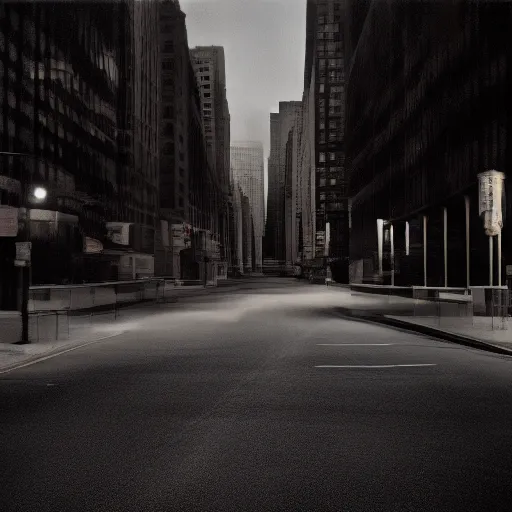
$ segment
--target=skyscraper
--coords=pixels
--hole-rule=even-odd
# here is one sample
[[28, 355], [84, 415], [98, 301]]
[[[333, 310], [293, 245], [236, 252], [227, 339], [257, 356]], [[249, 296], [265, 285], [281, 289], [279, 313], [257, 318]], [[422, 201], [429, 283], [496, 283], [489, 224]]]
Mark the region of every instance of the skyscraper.
[[223, 46], [209, 46], [207, 47], [198, 47], [191, 49], [190, 53], [200, 91], [200, 95], [209, 160], [222, 192], [221, 204], [219, 205], [218, 220], [220, 235], [220, 244], [221, 256], [224, 266], [223, 272], [227, 272], [227, 268], [231, 252], [229, 248], [229, 203], [230, 185], [229, 181], [230, 117], [226, 89], [225, 59]]
[[[47, 283], [95, 281], [118, 277], [127, 246], [138, 255], [148, 273], [152, 271], [153, 246], [152, 239], [157, 212], [157, 157], [158, 151], [156, 106], [158, 98], [157, 69], [158, 43], [154, 37], [156, 22], [155, 2], [124, 0], [120, 2], [100, 4], [93, 2], [0, 2], [0, 53], [0, 151], [19, 153], [19, 156], [0, 156], [0, 203], [31, 208], [29, 224], [32, 244], [32, 278], [34, 283]], [[46, 198], [35, 205], [19, 194], [24, 184], [28, 195], [35, 184], [46, 189]], [[109, 248], [113, 222], [122, 227], [126, 247]], [[141, 33], [149, 34], [141, 45]]]
[[229, 157], [230, 135], [230, 118], [226, 92], [225, 58], [223, 47], [211, 46], [209, 47], [194, 47], [190, 52], [201, 94], [201, 102], [204, 121], [207, 145], [209, 151], [213, 169], [217, 174], [223, 190], [228, 194], [229, 188]]
[[284, 270], [286, 258], [285, 192], [286, 166], [286, 146], [290, 131], [296, 123], [303, 104], [299, 101], [279, 102], [279, 113], [270, 113], [270, 120], [271, 139], [270, 156], [268, 163], [268, 184], [267, 217], [265, 233], [265, 257], [270, 260], [282, 270]]
[[254, 250], [255, 254], [255, 261], [252, 262], [255, 272], [261, 272], [263, 263], [262, 244], [264, 232], [264, 175], [263, 146], [261, 142], [233, 142], [231, 145], [231, 153], [230, 157], [232, 181], [235, 186], [239, 184], [244, 194], [248, 197], [250, 208], [250, 212], [253, 220], [255, 244]]
[[344, 2], [340, 0], [308, 0], [307, 5], [306, 49], [304, 77], [305, 98], [310, 91], [314, 94], [315, 116], [309, 116], [314, 125], [315, 200], [314, 253], [315, 257], [324, 257], [326, 224], [330, 223], [330, 241], [328, 253], [333, 263], [333, 271], [342, 280], [348, 280], [349, 220], [349, 203], [348, 178], [345, 168], [344, 130], [345, 122], [345, 56], [343, 23], [344, 19]]
[[177, 0], [161, 0], [159, 4], [160, 25], [159, 31], [161, 58], [160, 63], [161, 70], [160, 135], [160, 212], [163, 232], [169, 228], [172, 232], [172, 243], [165, 245], [165, 234], [157, 245], [158, 274], [172, 275], [178, 278], [203, 279], [206, 270], [208, 280], [214, 280], [220, 256], [219, 212], [223, 203], [223, 198], [220, 181], [215, 173], [211, 156], [208, 152], [204, 130], [202, 100], [190, 54], [184, 15]]

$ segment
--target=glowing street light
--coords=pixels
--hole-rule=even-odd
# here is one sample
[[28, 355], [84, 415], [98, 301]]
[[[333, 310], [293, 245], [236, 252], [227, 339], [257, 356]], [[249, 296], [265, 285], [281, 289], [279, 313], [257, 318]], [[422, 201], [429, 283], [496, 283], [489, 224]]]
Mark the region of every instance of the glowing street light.
[[34, 197], [38, 200], [43, 200], [45, 199], [47, 195], [47, 191], [45, 188], [41, 187], [37, 187], [34, 191]]

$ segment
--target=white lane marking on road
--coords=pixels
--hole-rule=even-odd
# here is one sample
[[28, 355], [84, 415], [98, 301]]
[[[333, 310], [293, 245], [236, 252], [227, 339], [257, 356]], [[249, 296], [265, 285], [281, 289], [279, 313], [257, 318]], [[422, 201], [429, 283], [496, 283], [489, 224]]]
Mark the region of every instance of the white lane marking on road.
[[126, 333], [126, 331], [123, 331], [88, 342], [77, 345], [67, 349], [51, 353], [52, 354], [35, 359], [33, 359], [25, 363], [21, 363], [13, 367], [8, 368], [4, 370], [0, 370], [0, 375], [12, 372], [12, 371], [33, 365], [38, 363], [58, 356], [84, 347], [98, 343], [107, 339], [113, 338], [121, 335]]
[[437, 364], [398, 364], [396, 365], [326, 365], [314, 366], [317, 368], [388, 368], [409, 367], [424, 367], [437, 366]]
[[388, 346], [397, 345], [394, 343], [376, 343], [372, 344], [372, 343], [367, 344], [363, 343], [347, 343], [345, 344], [316, 344], [319, 346]]

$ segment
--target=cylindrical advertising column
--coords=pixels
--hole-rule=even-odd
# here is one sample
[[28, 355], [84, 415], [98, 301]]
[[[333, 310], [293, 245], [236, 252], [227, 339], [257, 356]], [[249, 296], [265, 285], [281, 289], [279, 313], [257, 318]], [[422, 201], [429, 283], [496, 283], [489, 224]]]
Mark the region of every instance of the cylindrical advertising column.
[[[504, 173], [495, 170], [491, 170], [478, 174], [479, 184], [479, 214], [483, 220], [486, 235], [489, 236], [489, 278], [490, 286], [493, 286], [493, 237], [500, 234], [503, 226], [502, 209], [502, 199], [504, 188]], [[501, 244], [499, 240], [498, 245], [498, 266], [501, 267]], [[502, 282], [500, 277], [499, 282]]]

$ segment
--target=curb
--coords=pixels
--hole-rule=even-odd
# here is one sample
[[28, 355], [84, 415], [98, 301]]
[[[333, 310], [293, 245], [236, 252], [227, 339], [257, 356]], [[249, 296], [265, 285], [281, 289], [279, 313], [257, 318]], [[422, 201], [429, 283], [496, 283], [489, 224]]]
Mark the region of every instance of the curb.
[[497, 345], [473, 338], [452, 333], [435, 328], [387, 317], [381, 314], [368, 314], [357, 310], [353, 310], [346, 308], [338, 308], [342, 315], [352, 320], [366, 322], [370, 322], [398, 329], [421, 334], [441, 340], [502, 355], [512, 356], [512, 349], [508, 349]]
[[[37, 363], [77, 349], [97, 343], [112, 338], [119, 336], [125, 333], [127, 331], [120, 331], [113, 334], [92, 340], [76, 340], [77, 344], [69, 343], [63, 346], [44, 353], [34, 355], [16, 363], [4, 366], [0, 366], [0, 375]], [[15, 353], [14, 351], [10, 353]]]

